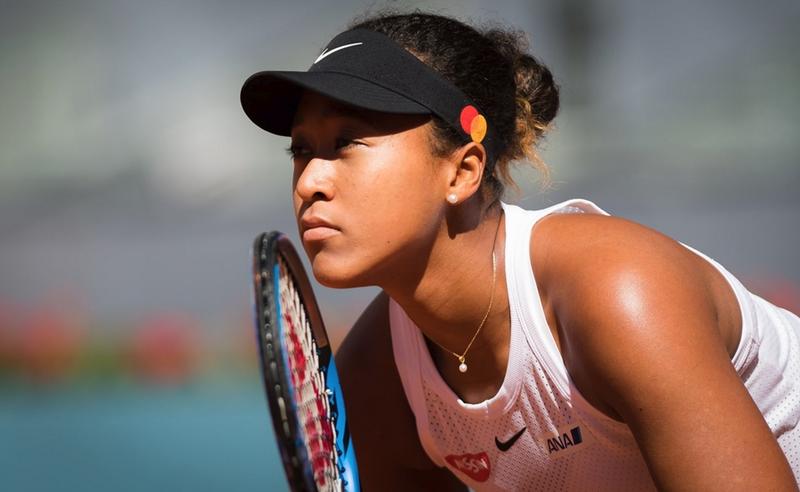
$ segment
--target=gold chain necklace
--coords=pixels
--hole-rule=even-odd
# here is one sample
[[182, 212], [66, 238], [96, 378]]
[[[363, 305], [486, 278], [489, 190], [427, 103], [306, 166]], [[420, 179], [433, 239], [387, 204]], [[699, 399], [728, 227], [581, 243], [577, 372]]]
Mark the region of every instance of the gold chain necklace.
[[459, 354], [443, 346], [431, 338], [434, 343], [447, 352], [453, 355], [459, 360], [460, 364], [458, 368], [461, 373], [466, 373], [468, 369], [466, 362], [466, 355], [479, 334], [487, 319], [492, 307], [494, 298], [496, 282], [496, 255], [495, 250], [497, 237], [502, 219], [502, 215], [501, 213], [495, 233], [492, 250], [492, 287], [490, 295], [490, 301], [487, 310], [482, 319], [476, 331], [469, 342], [463, 353], [459, 355]]

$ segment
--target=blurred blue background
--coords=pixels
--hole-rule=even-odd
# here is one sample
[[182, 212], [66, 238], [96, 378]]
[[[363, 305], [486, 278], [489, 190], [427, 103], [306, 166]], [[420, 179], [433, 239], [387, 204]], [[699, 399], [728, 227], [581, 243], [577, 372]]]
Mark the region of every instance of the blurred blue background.
[[[290, 202], [290, 167], [283, 139], [266, 134], [247, 120], [238, 103], [238, 91], [246, 76], [263, 69], [306, 69], [327, 41], [359, 13], [384, 6], [425, 9], [479, 22], [503, 22], [529, 33], [532, 52], [550, 67], [562, 89], [562, 111], [542, 153], [553, 171], [555, 187], [542, 193], [532, 172], [517, 174], [523, 191], [506, 200], [537, 208], [574, 196], [589, 198], [611, 212], [647, 224], [718, 259], [756, 292], [796, 312], [800, 311], [800, 193], [800, 30], [800, 4], [792, 0], [775, 0], [768, 5], [735, 0], [644, 2], [625, 0], [367, 2], [165, 1], [80, 0], [4, 2], [0, 19], [0, 472], [3, 490], [286, 490], [257, 370], [250, 326], [248, 248], [257, 231], [288, 230], [296, 241]], [[338, 343], [375, 290], [337, 291], [316, 287], [334, 342]]]

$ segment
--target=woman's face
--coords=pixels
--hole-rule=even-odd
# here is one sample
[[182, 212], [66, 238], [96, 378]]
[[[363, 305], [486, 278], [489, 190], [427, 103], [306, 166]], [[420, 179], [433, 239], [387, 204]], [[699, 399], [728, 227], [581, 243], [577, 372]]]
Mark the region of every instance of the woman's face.
[[353, 108], [312, 92], [305, 92], [293, 122], [291, 150], [293, 157], [293, 204], [303, 245], [310, 259], [315, 277], [324, 285], [335, 287], [353, 287], [367, 285], [383, 285], [400, 275], [410, 274], [415, 260], [420, 261], [440, 227], [443, 217], [448, 179], [445, 166], [439, 165], [440, 159], [432, 155], [429, 142], [430, 116], [388, 114]]

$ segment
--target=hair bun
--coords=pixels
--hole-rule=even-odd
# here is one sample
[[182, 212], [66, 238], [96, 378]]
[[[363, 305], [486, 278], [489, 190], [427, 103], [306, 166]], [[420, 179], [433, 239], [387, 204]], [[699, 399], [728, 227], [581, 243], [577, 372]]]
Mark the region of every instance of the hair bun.
[[540, 63], [533, 56], [522, 54], [513, 61], [513, 67], [517, 90], [517, 98], [526, 100], [530, 107], [530, 111], [534, 120], [537, 136], [541, 136], [557, 114], [559, 107], [559, 90], [549, 69]]
[[[528, 53], [528, 44], [526, 34], [522, 31], [499, 29], [491, 29], [484, 34], [493, 44], [495, 48], [510, 64], [516, 87], [518, 131], [524, 126], [532, 128], [537, 138], [542, 136], [551, 122], [557, 114], [559, 107], [559, 90], [549, 69]], [[529, 141], [529, 137], [523, 139]]]

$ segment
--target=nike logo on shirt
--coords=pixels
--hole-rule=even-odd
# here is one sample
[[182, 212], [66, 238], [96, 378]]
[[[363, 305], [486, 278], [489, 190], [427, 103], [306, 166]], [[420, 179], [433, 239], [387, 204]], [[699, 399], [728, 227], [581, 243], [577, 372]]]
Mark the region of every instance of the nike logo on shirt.
[[495, 436], [495, 443], [497, 447], [500, 451], [505, 452], [509, 450], [514, 444], [522, 435], [525, 431], [527, 427], [523, 427], [523, 428], [506, 441], [502, 442]]
[[352, 43], [340, 46], [330, 50], [326, 48], [317, 58], [313, 63], [314, 65], [326, 57], [340, 50], [359, 45], [363, 45], [363, 42], [358, 42], [356, 43]]

